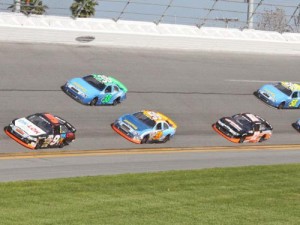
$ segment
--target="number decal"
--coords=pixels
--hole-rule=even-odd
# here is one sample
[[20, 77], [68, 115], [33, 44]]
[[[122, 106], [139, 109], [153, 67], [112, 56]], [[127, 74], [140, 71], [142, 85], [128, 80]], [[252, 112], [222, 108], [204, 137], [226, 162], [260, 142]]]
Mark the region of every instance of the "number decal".
[[161, 138], [163, 134], [163, 132], [161, 131], [157, 131], [155, 135], [154, 133], [153, 139], [156, 140]]
[[103, 98], [102, 97], [101, 102], [104, 103], [108, 103], [112, 97], [112, 94], [108, 94]]
[[60, 139], [60, 135], [56, 135], [53, 139], [49, 144], [50, 145], [55, 145], [59, 143]]
[[296, 105], [298, 101], [298, 99], [295, 99], [291, 101], [289, 105], [291, 107], [296, 107]]

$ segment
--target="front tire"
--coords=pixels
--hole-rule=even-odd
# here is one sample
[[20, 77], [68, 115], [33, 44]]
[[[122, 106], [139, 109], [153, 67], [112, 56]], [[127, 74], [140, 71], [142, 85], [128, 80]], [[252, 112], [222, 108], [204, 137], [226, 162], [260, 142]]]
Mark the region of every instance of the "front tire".
[[243, 143], [245, 140], [246, 136], [242, 136], [239, 141], [239, 143]]
[[98, 101], [98, 98], [94, 98], [90, 103], [90, 106], [95, 106]]
[[283, 102], [278, 105], [278, 109], [283, 109], [285, 104], [285, 102]]
[[141, 141], [141, 144], [143, 144], [147, 143], [149, 139], [149, 135], [146, 135], [146, 137], [145, 135]]

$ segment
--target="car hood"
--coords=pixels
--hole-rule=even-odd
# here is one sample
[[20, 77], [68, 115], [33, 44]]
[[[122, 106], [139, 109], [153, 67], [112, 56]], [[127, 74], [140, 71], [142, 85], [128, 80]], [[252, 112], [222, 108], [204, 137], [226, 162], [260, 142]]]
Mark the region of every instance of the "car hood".
[[144, 131], [152, 128], [134, 116], [129, 114], [127, 115], [126, 115], [121, 118], [122, 122], [129, 126], [133, 129], [139, 133], [139, 132]]
[[272, 84], [268, 84], [263, 86], [259, 89], [268, 95], [276, 99], [276, 101], [280, 101], [286, 99], [288, 96], [282, 92], [273, 85]]
[[15, 125], [16, 126], [21, 129], [27, 134], [31, 136], [39, 136], [47, 133], [40, 128], [25, 118], [21, 118], [14, 121]]
[[100, 91], [98, 89], [91, 85], [82, 78], [74, 78], [68, 81], [72, 86], [73, 86], [79, 91], [83, 93], [89, 97], [93, 97], [98, 94], [99, 94]]

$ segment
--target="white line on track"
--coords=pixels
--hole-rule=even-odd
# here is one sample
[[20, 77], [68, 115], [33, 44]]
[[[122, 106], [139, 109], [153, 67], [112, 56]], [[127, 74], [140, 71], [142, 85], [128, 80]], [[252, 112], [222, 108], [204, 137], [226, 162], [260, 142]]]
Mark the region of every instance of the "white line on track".
[[[224, 81], [235, 82], [247, 82], [252, 83], [250, 82], [255, 83], [273, 83], [282, 82], [280, 81], [274, 81], [258, 80], [243, 80], [229, 79], [230, 80], [226, 80]], [[296, 83], [300, 83], [300, 81], [290, 81], [288, 82]]]

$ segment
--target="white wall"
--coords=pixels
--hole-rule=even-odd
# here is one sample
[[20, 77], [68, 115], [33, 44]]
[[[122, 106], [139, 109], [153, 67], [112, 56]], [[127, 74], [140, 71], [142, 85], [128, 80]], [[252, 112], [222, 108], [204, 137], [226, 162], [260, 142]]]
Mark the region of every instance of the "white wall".
[[[46, 16], [32, 16], [28, 17], [21, 14], [11, 13], [0, 13], [0, 41], [11, 42], [18, 42], [41, 43], [64, 44], [89, 45], [146, 48], [182, 49], [189, 50], [222, 51], [274, 54], [291, 54], [300, 55], [300, 34], [288, 33], [281, 34], [276, 32], [271, 32], [252, 30], [245, 30], [203, 27], [200, 29], [194, 26], [176, 25], [161, 24], [157, 25], [153, 23], [146, 22], [124, 21], [118, 21], [117, 23], [112, 20], [102, 19], [73, 19], [68, 17]], [[76, 38], [82, 36], [91, 36], [95, 38], [93, 41], [86, 43], [77, 42]]]

